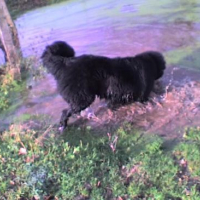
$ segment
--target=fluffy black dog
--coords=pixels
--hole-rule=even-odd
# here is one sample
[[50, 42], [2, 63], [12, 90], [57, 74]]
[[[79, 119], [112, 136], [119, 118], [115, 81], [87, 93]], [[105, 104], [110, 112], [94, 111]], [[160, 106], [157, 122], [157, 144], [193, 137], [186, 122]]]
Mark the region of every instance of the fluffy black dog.
[[60, 122], [61, 126], [66, 127], [68, 119], [71, 115], [77, 113], [86, 108], [94, 101], [96, 95], [101, 98], [108, 100], [110, 105], [119, 105], [138, 101], [143, 102], [148, 100], [149, 95], [152, 90], [155, 80], [159, 79], [163, 74], [165, 69], [165, 61], [162, 55], [158, 52], [150, 51], [139, 54], [133, 57], [117, 58], [109, 58], [101, 56], [85, 55], [74, 57], [75, 55], [73, 48], [63, 41], [56, 41], [51, 45], [47, 46], [42, 55], [43, 64], [55, 78], [57, 82], [58, 91], [64, 99], [69, 105], [69, 109], [63, 110]]

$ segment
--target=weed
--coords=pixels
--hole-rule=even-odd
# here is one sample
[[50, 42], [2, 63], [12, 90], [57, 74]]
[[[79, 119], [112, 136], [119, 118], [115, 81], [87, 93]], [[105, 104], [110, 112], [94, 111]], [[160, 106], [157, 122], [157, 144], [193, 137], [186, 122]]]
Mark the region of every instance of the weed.
[[61, 2], [67, 0], [33, 0], [35, 1], [29, 0], [16, 0], [15, 2], [11, 0], [7, 0], [6, 3], [10, 12], [12, 17], [15, 19], [21, 14], [22, 14], [27, 11], [32, 9], [48, 5]]
[[22, 59], [20, 64], [21, 64], [22, 79], [26, 80], [29, 79], [29, 81], [33, 81], [42, 79], [43, 78], [45, 73], [46, 73], [46, 69], [44, 69], [44, 68], [39, 61], [40, 60], [36, 57], [27, 57], [29, 58], [24, 58]]
[[[97, 136], [91, 129], [70, 128], [59, 137], [55, 137], [55, 129], [48, 129], [49, 137], [43, 140], [43, 145], [37, 143], [38, 137], [38, 131], [23, 126], [21, 121], [21, 124], [16, 124], [11, 126], [9, 131], [4, 132], [0, 139], [0, 198], [11, 199], [18, 199], [22, 197], [30, 199], [34, 196], [42, 199], [46, 197], [56, 197], [59, 199], [106, 199], [186, 199], [188, 194], [192, 199], [198, 199], [199, 195], [199, 189], [198, 182], [190, 178], [186, 179], [179, 175], [181, 169], [179, 160], [184, 158], [187, 162], [188, 166], [192, 165], [191, 176], [200, 177], [198, 167], [194, 168], [194, 166], [199, 166], [199, 158], [200, 150], [198, 146], [200, 141], [195, 141], [193, 145], [188, 146], [188, 140], [182, 141], [174, 150], [165, 152], [163, 145], [163, 141], [160, 137], [151, 135], [142, 135], [129, 127], [121, 128], [114, 133], [101, 137]], [[115, 152], [112, 147], [113, 141], [115, 141]], [[31, 116], [25, 116], [25, 121], [29, 120]], [[192, 129], [193, 132], [198, 129]], [[44, 133], [47, 126], [45, 126]], [[189, 152], [192, 152], [191, 156]]]
[[1, 86], [0, 89], [0, 110], [6, 110], [9, 106], [11, 103], [11, 98], [12, 100], [11, 96], [13, 92], [17, 92], [20, 91], [21, 87], [20, 82], [15, 80], [8, 74], [6, 75], [4, 75], [0, 81]]
[[8, 109], [14, 101], [20, 97], [22, 91], [25, 91], [26, 85], [32, 86], [33, 82], [38, 80], [44, 77], [44, 73], [46, 72], [42, 66], [38, 62], [37, 58], [25, 58], [27, 59], [22, 59], [20, 64], [21, 74], [21, 80], [15, 80], [14, 78], [6, 67], [5, 68], [6, 75], [2, 75], [0, 78], [0, 86], [1, 84], [0, 91], [0, 111], [3, 111]]
[[189, 127], [191, 128], [186, 128], [185, 132], [183, 136], [184, 138], [188, 140], [197, 141], [197, 142], [200, 141], [200, 136], [199, 131], [200, 133], [200, 127], [195, 128]]
[[180, 165], [182, 168], [184, 164], [184, 166], [189, 172], [190, 176], [194, 177], [199, 176], [200, 176], [200, 167], [199, 169], [200, 163], [200, 131], [199, 127], [197, 128], [190, 128], [186, 129], [184, 136], [185, 140], [185, 142], [180, 143], [175, 149], [174, 154], [176, 155], [177, 159], [181, 161], [180, 164]]

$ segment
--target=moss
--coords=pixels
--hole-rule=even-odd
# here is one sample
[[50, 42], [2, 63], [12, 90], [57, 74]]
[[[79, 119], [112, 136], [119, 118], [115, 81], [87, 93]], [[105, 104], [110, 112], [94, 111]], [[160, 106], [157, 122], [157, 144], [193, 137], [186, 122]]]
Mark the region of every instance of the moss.
[[188, 21], [195, 22], [200, 22], [200, 18], [199, 14], [200, 10], [200, 3], [196, 0], [183, 0], [181, 1], [177, 0], [173, 1], [163, 0], [158, 1], [156, 0], [151, 0], [151, 2], [147, 1], [144, 2], [144, 3], [139, 9], [138, 15], [143, 16], [153, 16], [153, 18], [149, 18], [149, 20], [155, 20], [159, 19], [160, 24], [161, 23], [178, 22], [184, 22]]
[[14, 0], [16, 1], [10, 0], [6, 0], [6, 3], [11, 14], [11, 15], [14, 19], [21, 14], [29, 10], [44, 6], [52, 4], [61, 2], [67, 0]]
[[200, 52], [200, 44], [193, 44], [195, 45], [184, 47], [183, 49], [183, 47], [173, 50], [167, 52], [166, 51], [165, 56], [168, 64], [178, 65], [176, 66], [188, 68], [189, 67], [195, 69], [200, 70], [200, 56], [199, 58]]

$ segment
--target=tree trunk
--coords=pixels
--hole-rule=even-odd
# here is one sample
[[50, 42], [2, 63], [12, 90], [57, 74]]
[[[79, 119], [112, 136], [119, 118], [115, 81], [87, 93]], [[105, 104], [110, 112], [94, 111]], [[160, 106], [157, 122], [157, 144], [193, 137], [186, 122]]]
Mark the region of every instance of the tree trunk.
[[21, 58], [21, 54], [19, 41], [16, 27], [12, 20], [6, 5], [5, 0], [0, 0], [0, 39], [3, 46], [2, 50], [5, 52], [6, 59], [9, 69], [10, 70], [14, 77], [19, 78], [20, 76], [20, 72], [19, 67]]

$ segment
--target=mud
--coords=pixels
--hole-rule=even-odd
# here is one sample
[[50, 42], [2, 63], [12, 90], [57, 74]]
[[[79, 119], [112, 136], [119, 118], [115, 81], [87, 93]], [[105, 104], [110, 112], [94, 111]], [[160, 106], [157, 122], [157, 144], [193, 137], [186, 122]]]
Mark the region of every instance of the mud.
[[[164, 76], [160, 81], [156, 82], [154, 89], [148, 102], [144, 104], [140, 103], [134, 103], [130, 105], [124, 106], [114, 111], [108, 109], [107, 104], [104, 100], [100, 100], [97, 98], [93, 104], [88, 108], [80, 113], [80, 115], [75, 115], [70, 118], [69, 125], [78, 126], [90, 126], [98, 130], [103, 129], [112, 130], [125, 123], [132, 124], [132, 128], [141, 130], [145, 132], [160, 134], [161, 135], [168, 138], [175, 138], [183, 135], [184, 128], [191, 126], [199, 126], [200, 118], [200, 90], [199, 73], [185, 69], [174, 68], [168, 68]], [[26, 102], [13, 115], [16, 120], [19, 117], [23, 114], [30, 114], [38, 115], [43, 114], [51, 117], [51, 123], [54, 124], [58, 123], [62, 110], [68, 106], [61, 97], [62, 96], [57, 95], [56, 86], [55, 82], [49, 74], [44, 80], [33, 87]], [[12, 116], [10, 122], [7, 117], [7, 120], [8, 125], [12, 120]], [[40, 94], [42, 90], [44, 95]], [[49, 87], [50, 84], [53, 87]]]

